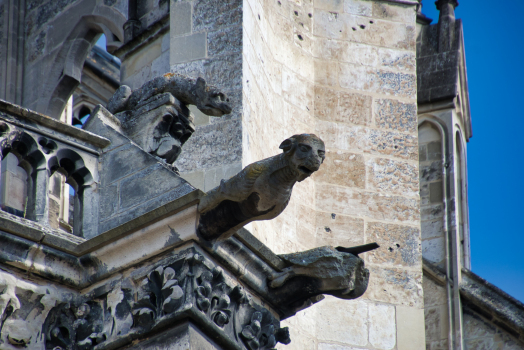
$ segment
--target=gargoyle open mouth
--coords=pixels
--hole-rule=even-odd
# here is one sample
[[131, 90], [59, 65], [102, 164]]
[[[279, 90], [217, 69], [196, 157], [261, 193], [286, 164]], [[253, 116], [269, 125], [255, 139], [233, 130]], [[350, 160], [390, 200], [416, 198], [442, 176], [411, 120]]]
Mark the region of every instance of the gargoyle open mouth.
[[304, 166], [299, 166], [298, 169], [302, 172], [308, 175], [308, 176], [312, 174], [315, 171], [313, 170], [312, 170]]

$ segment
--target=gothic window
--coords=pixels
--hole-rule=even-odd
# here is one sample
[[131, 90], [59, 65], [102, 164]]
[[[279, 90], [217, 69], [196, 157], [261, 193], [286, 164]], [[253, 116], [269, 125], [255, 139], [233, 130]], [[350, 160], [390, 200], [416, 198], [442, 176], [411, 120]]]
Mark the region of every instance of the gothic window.
[[26, 170], [19, 166], [19, 161], [16, 155], [12, 153], [8, 153], [1, 161], [0, 168], [0, 208], [4, 211], [21, 217], [25, 217], [26, 213], [28, 197], [28, 190], [27, 186], [28, 176]]

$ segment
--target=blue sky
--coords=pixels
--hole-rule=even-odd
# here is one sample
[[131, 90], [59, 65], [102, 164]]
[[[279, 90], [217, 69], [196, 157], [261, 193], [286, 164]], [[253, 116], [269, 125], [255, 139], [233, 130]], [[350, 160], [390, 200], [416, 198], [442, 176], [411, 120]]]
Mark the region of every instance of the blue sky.
[[[524, 188], [524, 153], [520, 149], [524, 128], [524, 84], [524, 28], [519, 17], [524, 11], [524, 0], [507, 0], [501, 3], [491, 0], [459, 0], [459, 5], [456, 9], [456, 18], [462, 19], [464, 28], [467, 68], [473, 131], [473, 135], [468, 144], [469, 209], [471, 228], [472, 271], [484, 278], [520, 301], [524, 302]], [[437, 22], [438, 14], [433, 1], [423, 0], [423, 13]]]

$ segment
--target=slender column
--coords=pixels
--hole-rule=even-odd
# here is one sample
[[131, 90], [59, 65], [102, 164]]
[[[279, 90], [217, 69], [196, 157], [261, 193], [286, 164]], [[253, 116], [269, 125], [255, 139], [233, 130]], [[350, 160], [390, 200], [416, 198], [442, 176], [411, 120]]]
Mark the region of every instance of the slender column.
[[38, 168], [34, 170], [32, 178], [33, 178], [32, 185], [32, 201], [34, 204], [34, 220], [42, 224], [48, 224], [49, 220], [48, 213], [48, 192], [49, 178], [47, 169], [45, 168]]
[[440, 12], [438, 25], [439, 31], [439, 52], [443, 52], [451, 50], [454, 39], [455, 29], [455, 14], [454, 9], [459, 5], [457, 0], [439, 0], [435, 2], [437, 8]]

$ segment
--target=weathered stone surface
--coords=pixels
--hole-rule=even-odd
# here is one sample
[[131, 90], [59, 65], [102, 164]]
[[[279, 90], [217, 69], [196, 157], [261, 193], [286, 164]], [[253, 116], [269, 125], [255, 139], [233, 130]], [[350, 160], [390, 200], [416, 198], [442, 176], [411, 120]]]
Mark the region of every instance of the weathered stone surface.
[[[145, 195], [147, 194], [147, 198], [152, 198], [164, 193], [173, 188], [183, 185], [184, 181], [180, 178], [173, 176], [171, 172], [159, 164], [147, 168], [125, 179], [121, 182], [120, 193], [120, 208], [123, 209], [136, 205], [142, 202]], [[167, 175], [169, 172], [171, 176]]]
[[369, 188], [377, 190], [380, 192], [402, 195], [409, 197], [418, 197], [419, 188], [418, 175], [417, 171], [419, 169], [416, 165], [404, 162], [381, 158], [371, 158], [366, 162]]
[[393, 72], [350, 64], [340, 63], [339, 80], [341, 87], [349, 89], [378, 93], [395, 96], [413, 98], [416, 96], [416, 76], [413, 74]]
[[441, 266], [444, 264], [445, 252], [445, 241], [444, 237], [438, 237], [436, 238], [428, 239], [422, 241], [422, 253], [425, 259], [437, 265]]
[[396, 21], [404, 23], [408, 23], [415, 24], [416, 13], [414, 10], [413, 6], [406, 5], [393, 3], [373, 3], [372, 12], [372, 16], [376, 18], [381, 18], [389, 20]]
[[330, 186], [323, 184], [317, 184], [316, 201], [317, 208], [334, 213], [340, 213], [346, 215], [358, 215], [358, 216], [390, 221], [403, 222], [414, 225], [418, 224], [419, 216], [418, 201], [415, 199], [409, 199], [398, 196], [380, 195], [380, 194], [335, 186]]
[[179, 2], [174, 0], [170, 0], [170, 36], [176, 36], [190, 33], [192, 28], [191, 27], [191, 18], [192, 6], [191, 2]]
[[172, 65], [188, 61], [204, 58], [206, 57], [206, 44], [207, 40], [206, 33], [195, 33], [193, 34], [184, 36], [180, 36], [171, 38], [171, 49], [170, 64]]
[[208, 33], [207, 38], [207, 52], [209, 56], [215, 56], [223, 54], [237, 53], [241, 52], [242, 48], [242, 26], [233, 26], [222, 30], [213, 31]]
[[374, 109], [375, 113], [375, 122], [377, 126], [398, 131], [402, 131], [411, 133], [415, 133], [417, 130], [417, 109], [415, 103], [404, 103], [400, 101], [387, 99], [379, 99], [375, 101]]
[[320, 118], [327, 121], [350, 123], [360, 125], [371, 125], [371, 115], [372, 101], [371, 97], [354, 93], [338, 91], [323, 87], [315, 86], [315, 114]]
[[331, 213], [317, 212], [316, 217], [316, 225], [317, 245], [326, 244], [333, 246], [342, 246], [347, 247], [360, 245], [364, 243], [364, 220], [344, 215]]
[[[342, 300], [338, 300], [331, 297], [327, 297], [322, 303], [322, 307], [318, 312], [318, 321], [316, 325], [317, 335], [319, 340], [333, 341], [344, 344], [362, 346], [368, 345], [368, 304], [363, 301], [356, 301], [349, 303], [343, 303]], [[353, 331], [347, 332], [348, 328]], [[352, 317], [347, 317], [348, 313]]]
[[369, 341], [372, 346], [377, 349], [393, 349], [396, 344], [396, 330], [395, 307], [388, 305], [370, 304], [368, 305], [369, 311], [369, 319], [370, 323], [369, 328]]
[[377, 242], [380, 248], [366, 254], [366, 261], [370, 263], [386, 265], [401, 266], [418, 266], [420, 262], [421, 258], [420, 232], [417, 228], [376, 222], [369, 222], [366, 228], [366, 242]]
[[420, 308], [399, 306], [395, 306], [396, 312], [397, 334], [397, 350], [408, 350], [423, 349], [425, 346], [424, 317], [424, 310]]
[[238, 0], [226, 0], [228, 1], [216, 0], [209, 1], [203, 0], [196, 0], [193, 6], [193, 31], [210, 30], [223, 28], [234, 24], [238, 24], [242, 23], [242, 1]]
[[370, 279], [367, 291], [362, 298], [371, 300], [399, 305], [422, 308], [423, 304], [422, 293], [422, 273], [417, 271], [410, 271], [397, 268], [386, 268], [369, 265], [370, 275]]
[[365, 188], [366, 182], [366, 169], [363, 156], [359, 154], [349, 153], [341, 151], [328, 151], [326, 157], [324, 164], [321, 170], [314, 174], [313, 178], [315, 181], [324, 182], [341, 186], [362, 188]]

